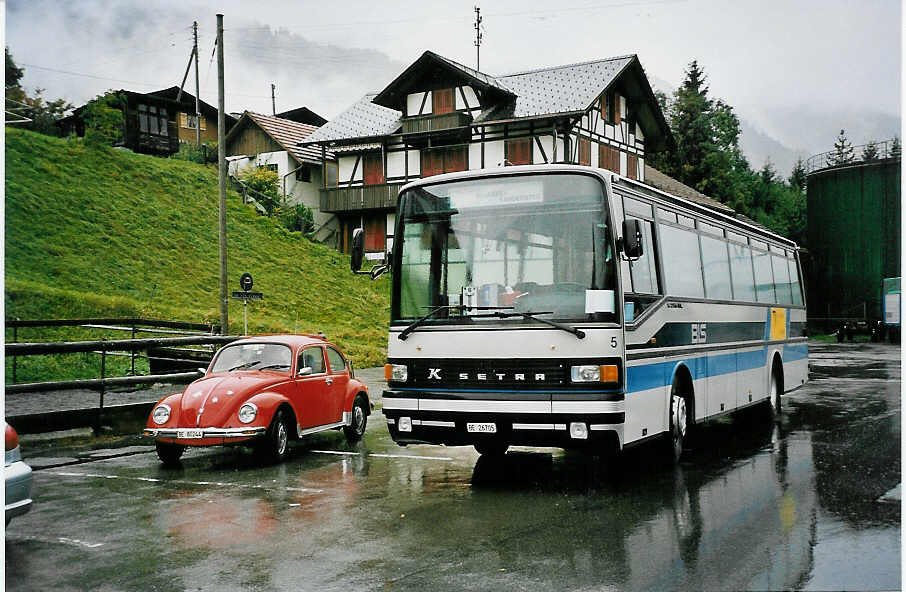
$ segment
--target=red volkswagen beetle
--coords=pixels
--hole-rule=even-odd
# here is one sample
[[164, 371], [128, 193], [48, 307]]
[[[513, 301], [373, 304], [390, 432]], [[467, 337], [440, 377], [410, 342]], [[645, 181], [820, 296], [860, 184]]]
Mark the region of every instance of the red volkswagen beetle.
[[155, 438], [158, 456], [164, 464], [177, 463], [187, 446], [206, 446], [228, 444], [250, 444], [270, 460], [279, 461], [286, 455], [290, 439], [330, 429], [343, 429], [348, 441], [358, 441], [364, 433], [368, 416], [372, 409], [366, 385], [354, 377], [351, 366], [337, 347], [318, 335], [278, 335], [247, 338], [229, 344], [218, 351], [203, 377], [190, 384], [183, 392], [166, 396], [155, 405], [143, 433]]

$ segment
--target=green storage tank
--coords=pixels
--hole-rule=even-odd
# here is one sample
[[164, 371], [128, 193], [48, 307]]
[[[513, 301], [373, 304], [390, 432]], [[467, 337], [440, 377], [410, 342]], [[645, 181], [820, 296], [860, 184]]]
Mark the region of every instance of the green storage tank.
[[813, 331], [835, 330], [840, 318], [866, 318], [869, 322], [882, 320], [882, 279], [900, 276], [901, 252], [900, 248], [901, 184], [900, 157], [815, 169], [809, 173], [807, 180], [808, 252], [807, 278], [809, 319]]

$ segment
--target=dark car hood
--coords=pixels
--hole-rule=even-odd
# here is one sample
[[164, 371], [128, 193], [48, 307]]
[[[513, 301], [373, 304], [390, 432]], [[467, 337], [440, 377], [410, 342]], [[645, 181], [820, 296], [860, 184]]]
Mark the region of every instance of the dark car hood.
[[195, 381], [186, 388], [180, 401], [180, 424], [189, 427], [222, 427], [248, 398], [269, 388], [287, 381], [287, 375], [265, 372], [234, 372], [229, 374], [219, 374], [206, 377]]

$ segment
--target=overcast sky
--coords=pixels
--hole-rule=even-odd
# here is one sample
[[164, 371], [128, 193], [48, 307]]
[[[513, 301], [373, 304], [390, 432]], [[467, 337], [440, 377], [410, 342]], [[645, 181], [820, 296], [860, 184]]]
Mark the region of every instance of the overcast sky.
[[[252, 110], [270, 114], [270, 83], [275, 83], [278, 112], [304, 105], [330, 119], [367, 92], [380, 90], [427, 48], [474, 68], [474, 4], [480, 4], [483, 20], [481, 71], [497, 74], [635, 53], [655, 83], [678, 86], [688, 63], [695, 58], [705, 68], [713, 96], [725, 99], [742, 117], [790, 148], [814, 152], [830, 149], [841, 126], [856, 143], [899, 131], [901, 72], [901, 8], [898, 0], [847, 1], [567, 0], [561, 5], [533, 0], [382, 2], [369, 1], [295, 2], [81, 0], [70, 2], [43, 0], [9, 0], [6, 9], [6, 43], [19, 67], [24, 67], [26, 88], [43, 87], [48, 98], [63, 97], [78, 105], [109, 88], [148, 91], [179, 84], [190, 52], [192, 20], [199, 21], [201, 98], [216, 106], [216, 61], [212, 57], [217, 11], [225, 14], [226, 102], [228, 111]], [[188, 89], [195, 92], [191, 74]]]

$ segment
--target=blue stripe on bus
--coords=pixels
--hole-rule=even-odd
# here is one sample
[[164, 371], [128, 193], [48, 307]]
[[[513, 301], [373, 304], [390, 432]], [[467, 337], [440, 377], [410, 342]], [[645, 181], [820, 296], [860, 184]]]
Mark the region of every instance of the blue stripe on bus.
[[[671, 383], [673, 376], [673, 371], [680, 362], [687, 366], [695, 379], [705, 378], [765, 367], [767, 358], [767, 348], [761, 348], [754, 351], [724, 354], [711, 357], [706, 356], [628, 367], [626, 372], [627, 378], [626, 393], [645, 391], [651, 389], [665, 387]], [[787, 351], [803, 346], [788, 346], [784, 353], [784, 360], [793, 361], [787, 358]], [[792, 356], [801, 355], [797, 350]], [[807, 346], [805, 346], [805, 356], [807, 356]], [[802, 359], [797, 357], [792, 359]]]
[[785, 345], [783, 356], [784, 362], [789, 362], [802, 360], [808, 358], [808, 344], [802, 344], [800, 345]]

